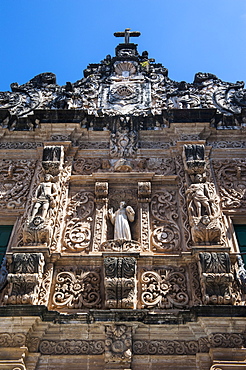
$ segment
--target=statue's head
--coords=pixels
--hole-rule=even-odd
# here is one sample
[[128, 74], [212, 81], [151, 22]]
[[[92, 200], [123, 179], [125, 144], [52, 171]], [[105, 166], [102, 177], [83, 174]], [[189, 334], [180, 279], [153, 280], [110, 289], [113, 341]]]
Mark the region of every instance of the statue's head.
[[195, 181], [195, 183], [199, 183], [203, 182], [203, 176], [200, 174], [196, 174], [194, 179]]
[[125, 201], [121, 201], [120, 204], [120, 209], [127, 207], [126, 206], [126, 202]]
[[50, 174], [45, 174], [44, 180], [47, 182], [51, 181], [51, 180], [53, 176]]

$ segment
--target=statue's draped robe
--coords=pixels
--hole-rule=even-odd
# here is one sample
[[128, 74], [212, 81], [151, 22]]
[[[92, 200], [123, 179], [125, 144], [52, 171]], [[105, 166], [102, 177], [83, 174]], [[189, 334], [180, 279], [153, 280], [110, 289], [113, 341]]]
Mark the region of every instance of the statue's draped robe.
[[[131, 233], [129, 224], [128, 220], [129, 216], [126, 208], [121, 208], [117, 210], [111, 219], [111, 220], [114, 225], [114, 239], [120, 239], [131, 240]], [[130, 221], [134, 221], [132, 220], [130, 219]]]

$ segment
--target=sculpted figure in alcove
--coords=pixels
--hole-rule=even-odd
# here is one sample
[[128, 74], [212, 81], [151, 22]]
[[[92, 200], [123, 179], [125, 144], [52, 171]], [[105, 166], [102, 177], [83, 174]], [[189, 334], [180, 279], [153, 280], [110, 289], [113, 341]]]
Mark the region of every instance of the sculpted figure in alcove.
[[43, 220], [45, 220], [48, 214], [48, 212], [50, 208], [54, 208], [55, 204], [55, 198], [57, 195], [57, 189], [55, 185], [51, 180], [52, 180], [53, 176], [49, 174], [46, 174], [43, 182], [40, 183], [36, 191], [36, 197], [34, 200], [35, 202], [32, 211], [31, 218], [32, 222], [34, 220], [36, 216], [40, 216]]
[[119, 209], [114, 213], [112, 208], [109, 209], [108, 213], [110, 220], [114, 226], [114, 240], [131, 240], [131, 232], [130, 228], [129, 221], [132, 222], [134, 221], [135, 213], [132, 207], [130, 206], [126, 206], [126, 202], [121, 200]]

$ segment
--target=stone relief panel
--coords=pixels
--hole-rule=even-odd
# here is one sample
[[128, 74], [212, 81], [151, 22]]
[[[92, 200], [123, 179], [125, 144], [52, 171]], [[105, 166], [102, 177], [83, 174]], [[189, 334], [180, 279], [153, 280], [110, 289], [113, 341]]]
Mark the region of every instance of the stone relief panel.
[[124, 324], [115, 324], [111, 325], [107, 325], [105, 329], [106, 333], [105, 344], [105, 362], [120, 365], [118, 364], [123, 364], [128, 367], [130, 364], [132, 357], [132, 328]]
[[152, 249], [153, 251], [162, 252], [176, 251], [180, 250], [181, 246], [181, 235], [179, 226], [177, 221], [179, 217], [178, 214], [178, 205], [176, 197], [176, 191], [163, 189], [158, 191], [153, 192], [150, 204], [151, 224], [151, 228], [152, 232], [151, 239]]
[[202, 289], [203, 297], [203, 304], [235, 304], [237, 297], [233, 289], [234, 276], [231, 265], [229, 254], [225, 252], [218, 252], [220, 253], [212, 252], [200, 252], [199, 256], [200, 262], [201, 285]]
[[25, 207], [25, 205], [31, 182], [33, 177], [36, 164], [36, 161], [32, 160], [20, 160], [16, 161], [10, 160], [1, 160], [0, 163], [1, 170], [0, 177], [0, 209], [21, 209]]
[[105, 304], [106, 308], [136, 308], [136, 259], [133, 257], [105, 257], [104, 262], [105, 286]]
[[159, 175], [174, 175], [176, 172], [174, 159], [170, 158], [159, 158], [155, 157], [145, 158], [116, 158], [78, 158], [73, 161], [72, 175], [89, 175], [95, 172], [154, 172]]
[[39, 347], [39, 352], [44, 355], [102, 355], [105, 351], [105, 342], [101, 340], [78, 340], [75, 339], [71, 340], [41, 340]]
[[213, 160], [212, 163], [216, 180], [219, 190], [221, 201], [221, 205], [223, 209], [231, 209], [246, 208], [246, 164], [245, 160], [241, 160], [239, 159], [235, 160], [231, 159], [232, 160], [225, 160], [221, 161], [217, 160]]
[[65, 308], [72, 309], [101, 308], [101, 304], [102, 300], [101, 295], [101, 290], [100, 286], [101, 282], [100, 269], [84, 269], [79, 271], [61, 271], [57, 270], [56, 273], [54, 285], [54, 290], [52, 296], [52, 302], [51, 304], [52, 308], [60, 309]]
[[5, 305], [12, 304], [38, 304], [38, 297], [42, 281], [42, 277], [44, 266], [44, 258], [42, 253], [14, 253], [12, 259], [12, 263], [10, 267], [10, 272], [7, 277], [7, 281], [8, 283], [5, 289], [4, 302]]
[[140, 300], [143, 308], [152, 308], [154, 307], [164, 309], [175, 308], [179, 308], [188, 306], [190, 300], [188, 295], [187, 286], [186, 269], [183, 267], [166, 266], [160, 269], [156, 268], [152, 270], [146, 270], [141, 272], [141, 295]]
[[120, 127], [115, 133], [111, 133], [110, 144], [110, 156], [113, 158], [122, 158], [135, 157], [137, 153], [138, 145], [138, 135], [136, 131], [132, 130], [131, 130], [127, 127]]
[[62, 250], [68, 252], [88, 252], [90, 248], [91, 242], [94, 211], [95, 208], [94, 195], [92, 192], [81, 190], [81, 191], [72, 196], [69, 203], [67, 207], [66, 216], [66, 225], [64, 234], [64, 238]]

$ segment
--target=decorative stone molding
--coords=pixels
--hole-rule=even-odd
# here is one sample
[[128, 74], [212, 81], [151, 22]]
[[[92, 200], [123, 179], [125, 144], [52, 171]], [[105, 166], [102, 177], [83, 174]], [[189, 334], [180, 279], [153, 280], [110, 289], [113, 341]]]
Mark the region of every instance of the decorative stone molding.
[[137, 340], [133, 341], [133, 351], [134, 355], [157, 355], [161, 356], [180, 355], [194, 355], [198, 353], [208, 353], [211, 348], [241, 348], [244, 344], [244, 340], [242, 334], [226, 333], [215, 333], [206, 337], [202, 337], [197, 340], [192, 340], [188, 341], [182, 340]]
[[157, 307], [163, 309], [167, 309], [177, 307], [177, 308], [186, 307], [189, 303], [189, 298], [187, 290], [187, 285], [185, 273], [185, 269], [182, 267], [178, 267], [168, 266], [158, 270], [152, 271], [148, 271], [142, 272], [141, 279], [141, 299], [142, 307], [148, 308]]
[[105, 345], [104, 341], [100, 340], [55, 340], [57, 341], [51, 340], [41, 340], [39, 347], [39, 352], [44, 355], [102, 355], [105, 350]]
[[100, 250], [106, 252], [119, 252], [123, 253], [123, 252], [127, 253], [132, 252], [138, 252], [142, 251], [142, 247], [140, 243], [136, 241], [132, 240], [129, 241], [125, 240], [109, 240], [101, 244]]
[[20, 347], [25, 345], [26, 339], [26, 335], [22, 333], [10, 333], [4, 332], [6, 333], [0, 333], [0, 347]]
[[105, 257], [104, 260], [105, 286], [105, 306], [108, 308], [136, 308], [136, 259], [133, 257]]
[[73, 272], [67, 271], [58, 272], [55, 279], [55, 284], [54, 291], [52, 299], [52, 306], [55, 308], [61, 308], [66, 307], [70, 309], [75, 308], [79, 309], [82, 308], [101, 308], [101, 298], [100, 285], [101, 281], [99, 269], [94, 271], [82, 271], [79, 275]]

